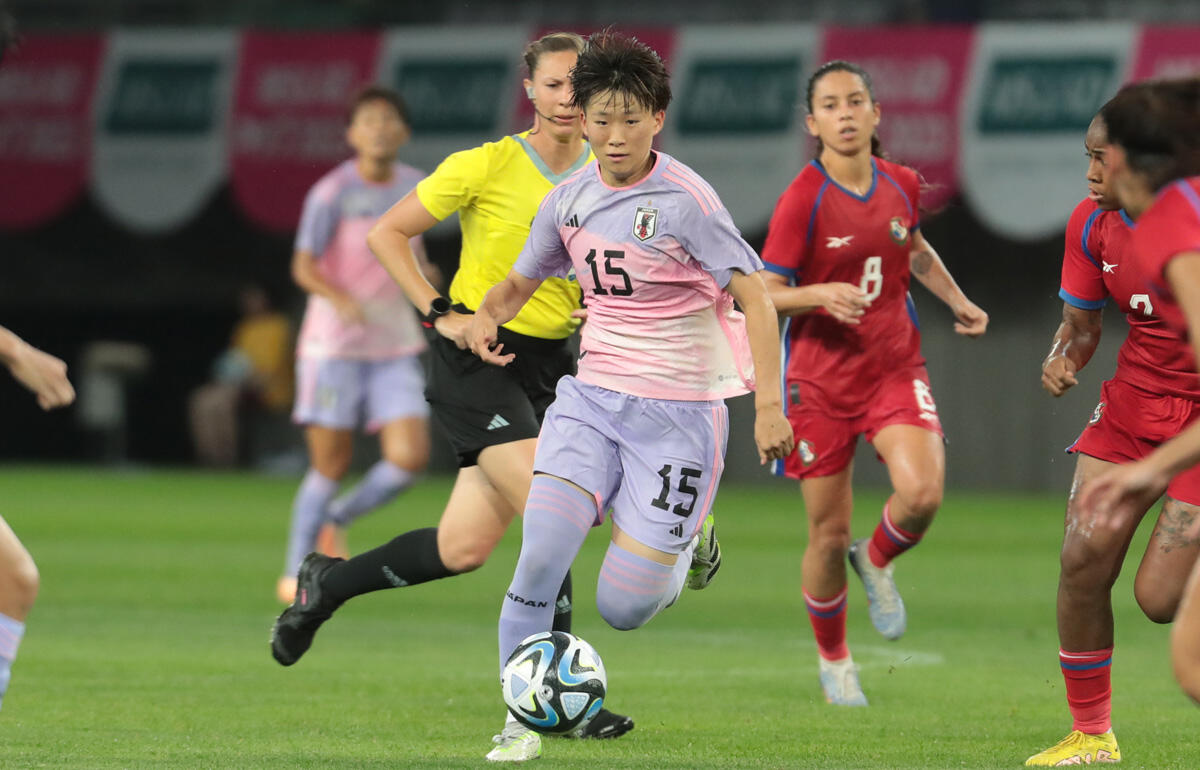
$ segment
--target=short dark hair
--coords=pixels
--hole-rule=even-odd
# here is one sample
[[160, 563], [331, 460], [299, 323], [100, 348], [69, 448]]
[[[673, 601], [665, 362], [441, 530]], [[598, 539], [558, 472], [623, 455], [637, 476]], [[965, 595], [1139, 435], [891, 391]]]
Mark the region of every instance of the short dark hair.
[[1124, 148], [1130, 169], [1145, 176], [1154, 191], [1176, 178], [1200, 175], [1200, 77], [1145, 81], [1125, 86], [1099, 112], [1107, 128], [1109, 141]]
[[347, 123], [352, 123], [359, 108], [367, 103], [375, 101], [383, 101], [393, 107], [402, 121], [407, 125], [410, 123], [407, 107], [402, 97], [396, 90], [377, 84], [369, 84], [356, 92], [350, 100], [347, 115]]
[[633, 37], [606, 29], [589, 37], [587, 43], [570, 75], [573, 92], [573, 106], [584, 109], [595, 96], [607, 92], [624, 96], [654, 112], [664, 111], [671, 100], [670, 76], [660, 56], [651, 48]]

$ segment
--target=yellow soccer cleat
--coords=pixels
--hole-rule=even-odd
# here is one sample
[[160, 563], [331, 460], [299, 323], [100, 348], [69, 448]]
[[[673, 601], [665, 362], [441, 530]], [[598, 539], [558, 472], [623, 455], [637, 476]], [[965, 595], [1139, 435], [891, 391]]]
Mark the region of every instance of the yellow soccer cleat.
[[1118, 763], [1121, 759], [1120, 751], [1112, 731], [1099, 734], [1089, 734], [1075, 729], [1056, 745], [1028, 758], [1025, 762], [1025, 766], [1038, 766], [1049, 767], [1082, 765], [1096, 763]]

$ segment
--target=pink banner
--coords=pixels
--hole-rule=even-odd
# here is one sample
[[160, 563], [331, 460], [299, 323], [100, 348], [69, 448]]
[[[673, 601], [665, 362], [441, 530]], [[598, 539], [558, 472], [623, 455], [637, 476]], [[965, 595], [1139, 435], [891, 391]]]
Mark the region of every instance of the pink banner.
[[931, 27], [830, 27], [825, 29], [823, 51], [818, 63], [834, 59], [844, 59], [861, 65], [872, 78], [874, 94], [881, 107], [880, 139], [885, 152], [894, 160], [916, 168], [934, 188], [925, 193], [922, 206], [936, 209], [957, 192], [958, 120], [962, 92], [974, 31], [968, 27], [937, 26]]
[[29, 35], [6, 58], [0, 72], [0, 180], [0, 228], [26, 228], [40, 225], [58, 215], [78, 197], [87, 179], [91, 141], [91, 111], [105, 38], [96, 35], [45, 36]]
[[[673, 49], [676, 32], [674, 28], [666, 27], [622, 27], [616, 30], [623, 34], [631, 35], [655, 50], [668, 66]], [[519, 132], [532, 127], [534, 112], [519, 81], [513, 84], [513, 93], [519, 99], [514, 115], [515, 124], [513, 130]], [[586, 39], [590, 34], [600, 31], [603, 27], [544, 27], [533, 31], [531, 40], [535, 40], [551, 32], [562, 31], [574, 32], [581, 35]], [[520, 78], [527, 77], [523, 62], [519, 70]]]
[[296, 228], [303, 199], [310, 186], [323, 174], [353, 153], [345, 143], [346, 111], [353, 92], [374, 79], [381, 36], [378, 32], [301, 34], [249, 32], [243, 36], [230, 135], [233, 194], [249, 218], [270, 229], [285, 231]]
[[1200, 74], [1200, 26], [1146, 26], [1142, 31], [1136, 60], [1133, 69], [1133, 80], [1155, 77], [1180, 77]]

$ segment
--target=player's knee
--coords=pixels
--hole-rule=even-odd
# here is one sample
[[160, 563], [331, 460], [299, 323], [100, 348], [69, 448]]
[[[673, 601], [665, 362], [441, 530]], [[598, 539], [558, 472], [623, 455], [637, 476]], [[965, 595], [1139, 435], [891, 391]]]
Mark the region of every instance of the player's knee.
[[11, 591], [12, 601], [24, 614], [33, 606], [40, 586], [40, 578], [38, 570], [32, 558], [24, 556], [14, 560], [7, 567], [7, 583]]
[[825, 523], [811, 528], [809, 548], [813, 550], [820, 559], [833, 562], [840, 562], [844, 559], [852, 540], [849, 522], [838, 521]]
[[424, 472], [428, 466], [429, 458], [428, 447], [407, 446], [398, 448], [389, 448], [384, 455], [384, 459], [392, 465], [414, 474]]
[[943, 490], [941, 484], [932, 482], [923, 482], [910, 489], [896, 492], [908, 514], [904, 522], [895, 522], [906, 530], [918, 533], [924, 532], [940, 507], [943, 500]]
[[496, 545], [495, 541], [477, 537], [464, 538], [460, 537], [442, 538], [443, 531], [439, 530], [438, 549], [440, 558], [444, 566], [453, 573], [458, 574], [474, 571], [485, 564]]
[[1151, 584], [1150, 581], [1136, 580], [1135, 585], [1135, 599], [1147, 618], [1153, 622], [1161, 624], [1171, 623], [1174, 619], [1178, 606], [1180, 598], [1177, 591], [1163, 590], [1164, 586]]
[[1112, 571], [1104, 549], [1097, 548], [1086, 538], [1068, 536], [1060, 554], [1060, 582], [1066, 587], [1072, 590], [1107, 590], [1115, 581], [1115, 576]]
[[636, 604], [632, 596], [612, 588], [605, 588], [604, 583], [597, 586], [596, 602], [598, 611], [602, 618], [612, 627], [617, 630], [632, 630], [645, 624], [654, 615], [654, 606]]

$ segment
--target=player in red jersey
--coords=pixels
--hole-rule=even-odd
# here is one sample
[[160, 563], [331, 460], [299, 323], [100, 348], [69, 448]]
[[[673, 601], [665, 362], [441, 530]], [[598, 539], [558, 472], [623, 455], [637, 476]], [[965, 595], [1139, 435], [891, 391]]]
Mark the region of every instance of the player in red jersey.
[[[803, 169], [776, 204], [763, 253], [769, 290], [780, 315], [788, 316], [784, 399], [798, 448], [783, 464], [784, 475], [799, 479], [808, 519], [809, 537], [802, 564], [804, 596], [818, 644], [821, 682], [828, 702], [843, 705], [867, 705], [845, 640], [847, 556], [866, 587], [873, 625], [887, 638], [896, 639], [905, 631], [906, 614], [892, 577], [892, 559], [918, 543], [942, 501], [945, 459], [942, 430], [919, 346], [919, 333], [908, 289], [912, 274], [954, 311], [958, 333], [975, 337], [985, 333], [989, 316], [963, 294], [919, 229], [920, 178], [914, 170], [881, 158], [875, 131], [881, 117], [868, 74], [855, 64], [833, 60], [820, 67], [808, 81], [806, 126], [818, 142], [818, 157]], [[873, 537], [851, 543], [853, 453], [860, 433], [871, 442], [888, 469], [893, 489]]]
[[[1064, 300], [1063, 318], [1042, 369], [1042, 386], [1056, 398], [1078, 383], [1076, 373], [1088, 363], [1100, 339], [1102, 307], [1111, 297], [1128, 319], [1130, 332], [1119, 351], [1116, 374], [1103, 384], [1100, 401], [1083, 433], [1068, 450], [1078, 455], [1072, 491], [1116, 464], [1141, 459], [1200, 415], [1200, 384], [1188, 345], [1154, 313], [1154, 302], [1134, 264], [1132, 222], [1110, 189], [1107, 163], [1108, 137], [1103, 117], [1096, 116], [1086, 134], [1088, 197], [1074, 210], [1067, 227], [1060, 296]], [[1136, 528], [1159, 495], [1140, 498], [1137, 514], [1128, 518], [1119, 530], [1098, 529], [1073, 494], [1068, 498], [1057, 605], [1059, 656], [1074, 728], [1061, 742], [1027, 759], [1026, 766], [1055, 766], [1065, 762], [1118, 761], [1121, 756], [1111, 725], [1111, 666], [1114, 638], [1111, 592]], [[1178, 475], [1171, 483], [1135, 579], [1135, 597], [1149, 619], [1166, 624], [1174, 617], [1186, 577], [1200, 552], [1200, 540], [1185, 531], [1200, 509], [1200, 467]]]
[[[1132, 239], [1136, 266], [1147, 283], [1154, 310], [1178, 335], [1189, 335], [1194, 356], [1200, 360], [1200, 77], [1181, 80], [1144, 83], [1126, 87], [1101, 110], [1110, 138], [1110, 175], [1120, 203], [1138, 222]], [[1200, 462], [1200, 421], [1195, 421], [1187, 429], [1142, 459], [1107, 471], [1086, 484], [1080, 495], [1080, 507], [1094, 517], [1098, 527], [1118, 531], [1137, 515], [1139, 501], [1161, 493], [1178, 475]], [[1177, 613], [1172, 634], [1172, 657], [1177, 678], [1190, 697], [1200, 702], [1200, 572], [1194, 567]], [[1192, 518], [1184, 533], [1193, 538], [1200, 536], [1200, 519]]]

